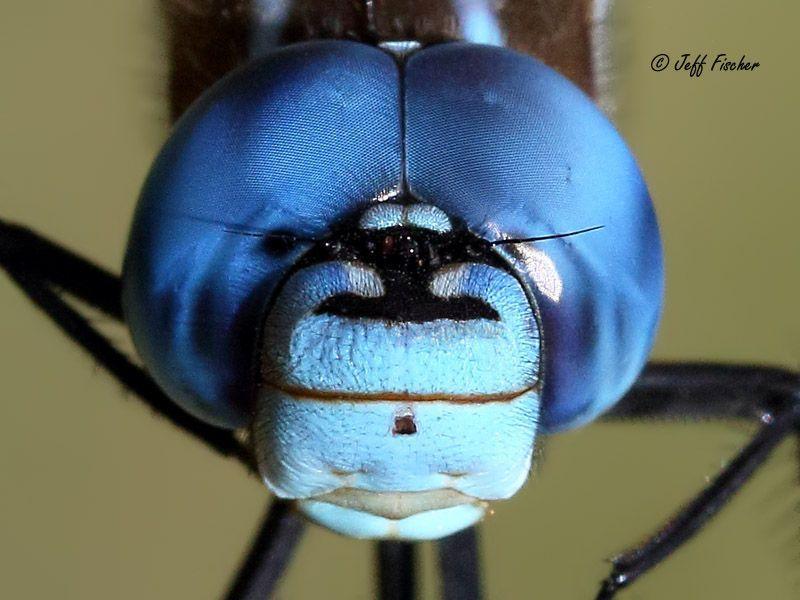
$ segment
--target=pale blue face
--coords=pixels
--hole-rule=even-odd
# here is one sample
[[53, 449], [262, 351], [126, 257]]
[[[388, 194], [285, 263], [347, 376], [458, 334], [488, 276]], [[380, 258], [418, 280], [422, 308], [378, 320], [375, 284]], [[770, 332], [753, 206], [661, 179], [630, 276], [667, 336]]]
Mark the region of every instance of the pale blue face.
[[361, 216], [359, 226], [376, 252], [339, 252], [346, 260], [321, 259], [296, 269], [280, 290], [264, 323], [261, 362], [262, 376], [253, 426], [263, 480], [278, 497], [297, 499], [307, 516], [332, 529], [356, 537], [438, 538], [473, 524], [483, 515], [487, 501], [511, 497], [527, 479], [539, 413], [540, 331], [531, 297], [498, 257], [454, 255], [446, 248], [453, 233], [448, 215], [429, 205], [376, 204]]

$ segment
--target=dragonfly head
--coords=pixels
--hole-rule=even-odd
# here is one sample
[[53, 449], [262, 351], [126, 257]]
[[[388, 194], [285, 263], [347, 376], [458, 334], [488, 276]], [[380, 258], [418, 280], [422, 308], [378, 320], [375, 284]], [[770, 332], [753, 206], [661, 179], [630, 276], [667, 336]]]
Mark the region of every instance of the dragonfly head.
[[[197, 417], [222, 428], [251, 427], [264, 480], [279, 496], [297, 499], [311, 517], [335, 529], [363, 537], [439, 537], [481, 517], [483, 502], [512, 495], [526, 478], [536, 431], [551, 434], [589, 423], [618, 401], [638, 376], [653, 343], [664, 291], [661, 246], [655, 213], [636, 161], [613, 125], [577, 87], [538, 60], [501, 48], [459, 42], [435, 44], [398, 56], [366, 44], [331, 39], [295, 45], [268, 54], [213, 86], [183, 117], [151, 170], [136, 212], [124, 268], [123, 304], [134, 342], [150, 374], [172, 399]], [[396, 203], [386, 194], [401, 189], [409, 195]]]

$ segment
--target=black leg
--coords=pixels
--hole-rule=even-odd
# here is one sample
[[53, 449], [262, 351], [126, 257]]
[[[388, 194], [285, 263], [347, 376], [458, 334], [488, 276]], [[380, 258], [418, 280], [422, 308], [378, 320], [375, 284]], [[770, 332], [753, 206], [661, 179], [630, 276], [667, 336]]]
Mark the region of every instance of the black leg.
[[596, 600], [607, 600], [665, 559], [691, 538], [726, 505], [783, 440], [800, 427], [800, 380], [796, 374], [778, 369], [702, 364], [655, 364], [649, 366], [635, 387], [606, 418], [611, 419], [630, 418], [649, 419], [758, 418], [762, 425], [752, 439], [722, 471], [696, 497], [683, 507], [663, 526], [642, 544], [614, 558], [612, 572], [602, 585]]
[[377, 545], [378, 591], [379, 600], [414, 600], [416, 593], [416, 565], [415, 557], [416, 549], [415, 544], [409, 542], [395, 541], [379, 541]]
[[11, 274], [17, 273], [41, 284], [64, 290], [119, 321], [123, 320], [121, 304], [121, 285], [120, 278], [93, 264], [70, 251], [46, 239], [29, 229], [0, 220], [0, 265]]
[[800, 374], [779, 368], [705, 363], [683, 363], [650, 363], [627, 395], [604, 416], [604, 420], [640, 419], [645, 420], [660, 419], [669, 420], [738, 419], [761, 419], [763, 414], [771, 412], [776, 404], [800, 390]]
[[479, 541], [477, 531], [474, 527], [460, 532], [438, 541], [439, 562], [442, 581], [442, 600], [480, 600], [482, 596], [479, 553]]
[[275, 500], [271, 504], [247, 556], [229, 590], [225, 596], [225, 600], [266, 600], [271, 597], [275, 587], [290, 561], [304, 530], [305, 521], [296, 511], [292, 503], [281, 500]]
[[122, 319], [119, 297], [120, 285], [118, 278], [70, 252], [23, 228], [0, 222], [0, 264], [31, 301], [50, 317], [68, 337], [78, 344], [126, 388], [133, 392], [155, 412], [164, 417], [174, 425], [198, 439], [220, 454], [236, 457], [251, 470], [255, 471], [249, 453], [230, 431], [211, 426], [188, 414], [169, 399], [143, 369], [134, 364], [59, 295], [58, 290], [65, 290], [117, 319]]

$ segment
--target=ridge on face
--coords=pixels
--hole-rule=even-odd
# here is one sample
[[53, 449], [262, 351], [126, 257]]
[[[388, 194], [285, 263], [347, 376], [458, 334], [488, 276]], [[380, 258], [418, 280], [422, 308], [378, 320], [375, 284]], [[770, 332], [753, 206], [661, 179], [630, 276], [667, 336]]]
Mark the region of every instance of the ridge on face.
[[440, 233], [445, 233], [452, 230], [452, 225], [449, 218], [445, 212], [435, 206], [424, 204], [416, 204], [404, 205], [386, 202], [374, 205], [367, 208], [359, 219], [359, 228], [367, 230], [374, 230], [387, 229], [393, 227], [417, 227]]
[[357, 229], [323, 242], [303, 256], [278, 293], [265, 320], [261, 356], [261, 382], [254, 425], [261, 471], [267, 485], [280, 497], [297, 499], [310, 517], [335, 530], [357, 537], [435, 538], [471, 525], [483, 515], [487, 500], [507, 498], [520, 488], [529, 470], [539, 408], [539, 330], [535, 309], [522, 287], [489, 246], [467, 232], [455, 230], [446, 214], [432, 206], [381, 204], [363, 211]]

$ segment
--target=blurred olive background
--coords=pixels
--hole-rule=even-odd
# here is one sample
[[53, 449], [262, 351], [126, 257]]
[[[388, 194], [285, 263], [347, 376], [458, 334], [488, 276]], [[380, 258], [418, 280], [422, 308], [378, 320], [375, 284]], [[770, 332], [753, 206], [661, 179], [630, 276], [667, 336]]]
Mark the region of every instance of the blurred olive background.
[[[615, 119], [637, 155], [651, 188], [663, 226], [668, 276], [666, 306], [655, 357], [762, 362], [798, 367], [800, 347], [797, 151], [800, 98], [795, 38], [800, 9], [796, 2], [619, 2], [614, 12]], [[70, 343], [0, 275], [0, 469], [0, 596], [7, 598], [217, 598], [224, 589], [266, 505], [268, 496], [258, 482], [154, 418]], [[0, 107], [0, 216], [29, 224], [117, 272], [139, 184], [166, 133], [164, 38], [154, 2], [76, 0], [71, 2], [5, 2], [0, 10]], [[735, 424], [603, 425], [548, 439], [532, 480], [515, 499], [496, 505], [496, 513], [482, 528], [488, 597], [591, 599], [608, 566], [604, 560], [646, 534], [701, 485], [746, 439], [750, 428]], [[800, 528], [797, 451], [791, 442], [780, 447], [768, 469], [695, 541], [620, 598], [795, 598], [800, 596]], [[371, 598], [371, 546], [311, 527], [281, 588], [281, 598]], [[650, 60], [658, 53], [726, 53], [735, 61], [743, 53], [762, 64], [755, 72], [705, 73], [699, 79], [671, 70], [652, 72]], [[424, 546], [425, 598], [435, 597], [432, 546]]]

